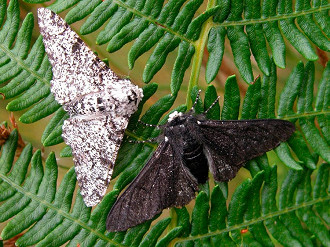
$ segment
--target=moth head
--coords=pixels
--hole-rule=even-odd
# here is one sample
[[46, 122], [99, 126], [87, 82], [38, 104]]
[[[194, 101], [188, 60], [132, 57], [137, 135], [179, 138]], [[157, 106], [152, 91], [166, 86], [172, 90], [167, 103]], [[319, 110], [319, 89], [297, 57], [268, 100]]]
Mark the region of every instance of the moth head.
[[173, 120], [182, 116], [184, 114], [181, 112], [174, 111], [174, 113], [173, 111], [170, 115], [169, 113], [168, 122], [172, 122]]
[[184, 124], [187, 120], [188, 117], [189, 119], [189, 116], [186, 116], [188, 115], [181, 112], [174, 111], [174, 112], [169, 115], [168, 122], [170, 125], [171, 126], [179, 125]]

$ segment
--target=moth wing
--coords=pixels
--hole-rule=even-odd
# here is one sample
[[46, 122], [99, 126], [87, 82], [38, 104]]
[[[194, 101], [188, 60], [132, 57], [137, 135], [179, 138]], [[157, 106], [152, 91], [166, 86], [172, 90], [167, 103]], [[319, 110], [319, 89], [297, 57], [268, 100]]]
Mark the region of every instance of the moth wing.
[[294, 125], [288, 121], [271, 119], [266, 119], [264, 120], [252, 120], [246, 121], [242, 120], [232, 121], [216, 121], [210, 120], [200, 121], [198, 125], [200, 128], [200, 137], [204, 145], [204, 152], [208, 160], [210, 169], [216, 181], [228, 181], [233, 178], [241, 167], [248, 161], [263, 154], [264, 153], [273, 149], [286, 140], [291, 136], [295, 129]]
[[53, 77], [51, 83], [51, 90], [55, 97], [56, 101], [63, 105], [75, 101], [76, 99], [88, 94], [103, 91], [109, 82], [116, 82], [118, 78], [105, 63], [100, 60], [93, 52], [79, 37], [62, 18], [50, 10], [43, 8], [38, 8], [38, 23], [48, 57], [52, 67]]
[[167, 141], [163, 141], [159, 146], [145, 166], [139, 174], [126, 190], [117, 200], [108, 215], [106, 225], [108, 231], [124, 231], [145, 221], [153, 218], [156, 214], [160, 213], [163, 209], [174, 206], [181, 206], [185, 205], [193, 199], [198, 188], [197, 181], [183, 165], [182, 157], [176, 153], [171, 144]]
[[94, 206], [102, 199], [106, 192], [112, 173], [115, 161], [128, 120], [127, 118], [119, 118], [111, 119], [108, 116], [100, 115], [101, 116], [90, 118], [83, 116], [76, 116], [65, 120], [62, 129], [63, 130], [62, 135], [66, 143], [71, 146], [74, 159], [75, 169], [78, 183], [80, 187], [80, 192], [83, 197], [84, 201], [87, 206]]

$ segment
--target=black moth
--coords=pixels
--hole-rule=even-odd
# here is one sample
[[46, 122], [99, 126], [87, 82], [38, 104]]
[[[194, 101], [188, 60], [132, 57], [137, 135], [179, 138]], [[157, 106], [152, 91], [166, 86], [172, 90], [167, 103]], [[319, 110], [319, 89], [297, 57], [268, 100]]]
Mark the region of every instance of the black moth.
[[272, 119], [254, 120], [219, 121], [206, 119], [206, 112], [198, 115], [194, 114], [194, 107], [187, 113], [173, 112], [165, 125], [160, 126], [163, 130], [160, 144], [148, 162], [135, 179], [115, 203], [108, 215], [106, 225], [108, 231], [123, 231], [152, 218], [166, 208], [183, 206], [189, 203], [195, 196], [198, 189], [198, 184], [204, 184], [208, 179], [208, 171], [210, 170], [215, 180], [221, 182], [228, 181], [234, 178], [240, 168], [248, 161], [276, 147], [290, 137], [295, 130], [294, 126], [290, 121]]

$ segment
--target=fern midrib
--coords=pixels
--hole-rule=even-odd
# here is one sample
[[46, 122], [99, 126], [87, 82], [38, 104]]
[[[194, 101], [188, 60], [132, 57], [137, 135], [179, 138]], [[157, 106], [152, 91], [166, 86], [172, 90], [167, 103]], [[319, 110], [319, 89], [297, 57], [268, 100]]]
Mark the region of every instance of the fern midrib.
[[226, 22], [214, 24], [214, 26], [221, 26], [225, 27], [232, 26], [243, 26], [253, 24], [259, 24], [269, 22], [285, 20], [298, 17], [307, 15], [328, 10], [330, 9], [330, 4], [326, 5], [325, 5], [318, 7], [314, 7], [308, 10], [294, 12], [286, 14], [278, 15], [265, 18], [255, 19], [245, 20]]
[[187, 38], [181, 34], [175, 31], [170, 27], [162, 23], [157, 22], [156, 19], [154, 19], [133, 8], [126, 4], [118, 0], [113, 0], [113, 2], [114, 2], [121, 7], [122, 7], [128, 10], [133, 13], [133, 14], [141, 17], [147, 20], [157, 26], [165, 30], [166, 32], [171, 33], [175, 36], [179, 37], [180, 39], [185, 41], [189, 43], [193, 43], [193, 41]]
[[62, 209], [55, 207], [50, 203], [42, 199], [36, 195], [32, 193], [31, 193], [15, 183], [10, 179], [3, 174], [0, 173], [0, 178], [14, 188], [20, 193], [31, 198], [31, 200], [37, 201], [41, 204], [45, 205], [48, 209], [54, 210], [57, 214], [62, 216], [67, 219], [79, 225], [83, 228], [97, 236], [101, 239], [121, 247], [127, 247], [127, 246], [114, 241], [110, 239], [100, 232], [96, 231], [85, 223], [71, 216], [69, 213], [62, 211]]
[[284, 116], [284, 117], [278, 119], [288, 120], [292, 119], [296, 119], [299, 118], [297, 119], [312, 117], [323, 115], [327, 115], [330, 114], [330, 111], [312, 111], [312, 112], [296, 113], [298, 114]]
[[208, 36], [209, 30], [211, 27], [211, 16], [203, 25], [202, 29], [201, 30], [201, 36], [194, 44], [195, 48], [195, 52], [192, 61], [191, 73], [189, 81], [188, 89], [186, 95], [186, 104], [188, 110], [192, 107], [192, 101], [190, 98], [191, 93], [193, 88], [198, 85], [200, 70], [202, 63], [204, 52], [204, 50]]
[[45, 84], [50, 85], [50, 83], [49, 81], [44, 79], [45, 78], [41, 76], [35, 71], [30, 69], [30, 67], [24, 63], [24, 60], [20, 59], [17, 55], [11, 52], [11, 50], [6, 47], [2, 44], [0, 42], [0, 49], [2, 49], [8, 56], [12, 61], [16, 61], [16, 63], [35, 77], [36, 79]]
[[246, 228], [251, 225], [279, 216], [286, 214], [293, 211], [307, 207], [309, 207], [315, 204], [325, 202], [330, 199], [329, 195], [323, 198], [320, 198], [306, 202], [274, 212], [262, 216], [247, 222], [243, 222], [243, 223], [232, 226], [222, 230], [218, 230], [213, 232], [200, 235], [174, 239], [171, 243], [173, 246], [177, 243], [184, 242], [191, 240], [195, 240], [218, 235], [224, 233], [232, 231], [241, 229], [242, 228]]
[[[192, 60], [192, 65], [188, 88], [186, 96], [186, 103], [187, 109], [191, 109], [193, 103], [190, 99], [190, 96], [193, 88], [198, 85], [200, 70], [202, 63], [202, 58], [203, 60], [205, 46], [208, 38], [209, 31], [212, 27], [213, 25], [212, 17], [210, 17], [203, 25], [200, 38], [194, 42], [195, 49], [195, 53]], [[208, 3], [206, 10], [210, 9], [215, 6], [216, 2], [215, 0], [209, 0]]]

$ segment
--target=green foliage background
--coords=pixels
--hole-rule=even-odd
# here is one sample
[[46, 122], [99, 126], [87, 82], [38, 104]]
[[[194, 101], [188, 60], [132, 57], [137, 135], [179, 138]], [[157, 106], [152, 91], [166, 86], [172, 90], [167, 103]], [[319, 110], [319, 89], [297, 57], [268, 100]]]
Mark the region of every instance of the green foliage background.
[[[130, 246], [234, 246], [238, 245], [259, 246], [329, 246], [329, 162], [330, 158], [329, 139], [329, 80], [330, 66], [324, 62], [330, 48], [329, 35], [329, 3], [325, 0], [253, 0], [249, 1], [233, 0], [174, 0], [170, 1], [156, 0], [104, 0], [58, 0], [50, 5], [42, 0], [11, 1], [0, 0], [0, 93], [6, 98], [2, 103], [0, 120], [7, 120], [10, 111], [15, 111], [21, 136], [32, 143], [22, 148], [17, 146], [18, 132], [13, 131], [3, 146], [0, 161], [0, 219], [3, 239], [9, 239], [24, 231], [26, 233], [15, 242], [20, 246], [58, 246], [65, 244], [72, 246]], [[105, 218], [117, 196], [136, 176], [156, 147], [149, 144], [131, 144], [125, 138], [118, 157], [109, 192], [100, 204], [92, 210], [85, 206], [77, 188], [75, 175], [71, 158], [56, 159], [55, 156], [69, 157], [72, 151], [62, 143], [61, 125], [68, 116], [50, 93], [51, 68], [35, 23], [36, 8], [49, 5], [50, 10], [60, 13], [89, 46], [103, 59], [108, 58], [112, 69], [118, 74], [129, 75], [132, 81], [143, 88], [145, 96], [137, 112], [132, 118], [126, 133], [127, 137], [143, 140], [159, 135], [159, 131], [137, 124], [138, 119], [151, 124], [164, 123], [171, 110], [185, 111], [190, 108], [199, 88], [203, 91], [203, 101], [198, 102], [196, 110], [203, 113], [220, 93], [221, 102], [208, 113], [210, 119], [233, 119], [280, 118], [296, 123], [297, 130], [290, 140], [269, 153], [249, 162], [233, 182], [217, 184], [211, 178], [209, 184], [202, 185], [195, 201], [181, 209], [173, 209], [125, 232], [109, 233], [105, 231]], [[45, 151], [36, 150], [45, 145]]]

